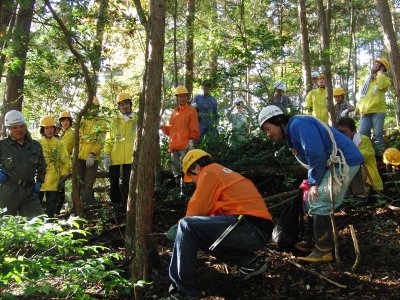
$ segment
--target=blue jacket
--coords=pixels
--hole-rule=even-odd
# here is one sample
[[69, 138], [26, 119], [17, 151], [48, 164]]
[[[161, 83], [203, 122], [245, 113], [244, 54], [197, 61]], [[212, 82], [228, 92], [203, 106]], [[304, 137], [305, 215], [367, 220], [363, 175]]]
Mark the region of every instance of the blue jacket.
[[[320, 124], [318, 120], [311, 116], [293, 116], [289, 121], [286, 128], [285, 133], [289, 146], [294, 154], [298, 157], [300, 161], [310, 166], [308, 173], [309, 185], [313, 186], [320, 184], [324, 175], [328, 168], [327, 162], [332, 150], [332, 143], [326, 129]], [[363, 163], [363, 156], [355, 145], [352, 140], [334, 128], [330, 127], [338, 148], [343, 152], [346, 162], [349, 167], [358, 165]]]
[[212, 128], [216, 128], [219, 119], [218, 115], [217, 100], [213, 96], [209, 95], [206, 96], [202, 95], [196, 95], [192, 102], [192, 106], [196, 108], [198, 115], [200, 126], [208, 129]]

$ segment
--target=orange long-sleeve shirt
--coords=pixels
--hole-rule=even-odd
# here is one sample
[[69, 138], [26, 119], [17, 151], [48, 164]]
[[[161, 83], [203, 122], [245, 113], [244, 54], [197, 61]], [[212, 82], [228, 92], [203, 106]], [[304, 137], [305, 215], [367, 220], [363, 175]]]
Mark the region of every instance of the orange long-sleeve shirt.
[[196, 190], [190, 200], [187, 207], [186, 216], [206, 216], [229, 215], [238, 215], [242, 214], [272, 220], [272, 216], [268, 210], [264, 200], [252, 182], [241, 175], [219, 164], [213, 163], [203, 168], [200, 172], [196, 186]]
[[187, 147], [190, 139], [195, 140], [195, 141], [199, 139], [199, 125], [198, 116], [195, 108], [187, 105], [183, 106], [178, 106], [174, 111], [171, 116], [169, 120], [169, 124], [162, 127], [162, 132], [170, 138], [170, 141], [168, 149], [171, 152], [175, 150], [185, 150]]

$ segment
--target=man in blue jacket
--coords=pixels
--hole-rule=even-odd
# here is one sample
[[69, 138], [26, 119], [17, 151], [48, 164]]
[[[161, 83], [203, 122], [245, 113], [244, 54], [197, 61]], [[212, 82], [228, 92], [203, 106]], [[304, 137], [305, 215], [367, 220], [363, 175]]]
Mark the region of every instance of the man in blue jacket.
[[331, 210], [330, 189], [329, 185], [330, 175], [329, 165], [334, 165], [334, 181], [333, 188], [335, 208], [340, 205], [351, 181], [363, 162], [362, 154], [350, 139], [342, 133], [311, 116], [295, 116], [289, 119], [278, 106], [270, 105], [261, 110], [258, 118], [260, 127], [269, 137], [275, 140], [287, 140], [289, 146], [299, 162], [308, 169], [309, 188], [307, 198], [309, 206], [308, 214], [313, 217], [313, 230], [315, 245], [312, 253], [306, 257], [301, 257], [297, 259], [312, 262], [319, 262], [332, 261], [332, 229], [329, 215]]
[[192, 102], [191, 106], [195, 107], [197, 111], [199, 120], [200, 133], [200, 137], [197, 143], [200, 143], [205, 135], [212, 136], [217, 136], [218, 134], [217, 127], [219, 119], [218, 113], [217, 100], [210, 94], [212, 87], [211, 82], [206, 81], [202, 83], [203, 95], [196, 95]]

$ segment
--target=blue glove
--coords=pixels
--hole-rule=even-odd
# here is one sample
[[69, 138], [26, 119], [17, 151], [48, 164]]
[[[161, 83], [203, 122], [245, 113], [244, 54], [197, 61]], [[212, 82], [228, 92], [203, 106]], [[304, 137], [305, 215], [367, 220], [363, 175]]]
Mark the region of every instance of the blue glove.
[[0, 169], [0, 183], [4, 183], [6, 182], [8, 178], [6, 170], [2, 169]]
[[57, 188], [58, 191], [63, 191], [65, 187], [65, 179], [64, 177], [60, 177]]
[[35, 181], [33, 188], [34, 192], [38, 194], [40, 193], [41, 185], [43, 184], [36, 182]]

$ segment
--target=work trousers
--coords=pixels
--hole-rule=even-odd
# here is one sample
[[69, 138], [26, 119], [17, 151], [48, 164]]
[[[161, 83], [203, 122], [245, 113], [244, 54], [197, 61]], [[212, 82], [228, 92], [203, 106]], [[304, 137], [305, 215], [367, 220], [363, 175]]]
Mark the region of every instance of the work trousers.
[[226, 262], [233, 263], [239, 266], [245, 265], [256, 257], [255, 251], [261, 249], [266, 243], [269, 238], [270, 233], [266, 232], [262, 232], [259, 228], [245, 218], [229, 233], [213, 251], [208, 251], [209, 248], [231, 224], [237, 222], [237, 216], [233, 215], [227, 215], [223, 216], [200, 216], [184, 217], [179, 223], [172, 256], [169, 269], [169, 275], [176, 290], [183, 295], [191, 297], [197, 297], [201, 294], [197, 286], [196, 281], [197, 253], [199, 249], [208, 252], [212, 255]]
[[[122, 165], [113, 165], [109, 167], [110, 191], [110, 198], [112, 203], [122, 203], [126, 205], [129, 191], [129, 183], [132, 164], [124, 164]], [[119, 184], [121, 179], [121, 185]], [[122, 178], [121, 175], [121, 170], [122, 172]]]
[[86, 160], [78, 159], [78, 167], [77, 171], [78, 175], [78, 179], [80, 195], [83, 206], [85, 208], [95, 203], [94, 191], [93, 187], [97, 177], [98, 161], [95, 161], [92, 167], [86, 167]]

